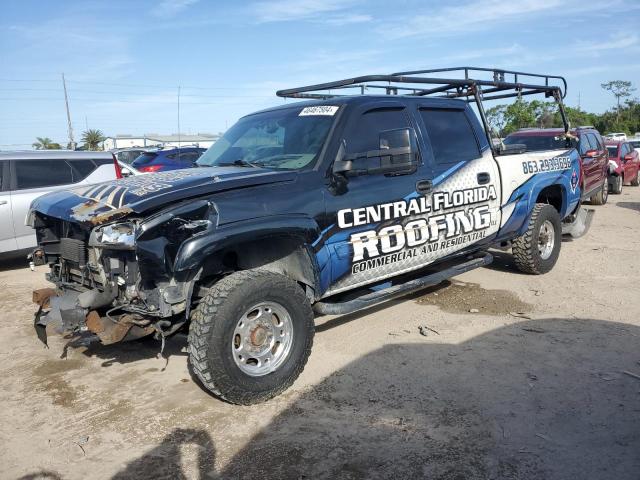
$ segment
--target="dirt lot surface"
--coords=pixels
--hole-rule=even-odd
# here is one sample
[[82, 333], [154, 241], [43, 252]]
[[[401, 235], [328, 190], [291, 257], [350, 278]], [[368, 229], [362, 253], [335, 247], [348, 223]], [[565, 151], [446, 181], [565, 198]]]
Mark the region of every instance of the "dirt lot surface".
[[42, 267], [35, 274], [14, 261], [0, 265], [0, 478], [48, 479], [241, 478], [614, 479], [639, 479], [640, 471], [640, 188], [626, 187], [620, 196], [610, 196], [610, 204], [597, 208], [591, 232], [581, 240], [563, 243], [559, 262], [551, 273], [538, 277], [516, 274], [507, 254], [499, 254], [493, 266], [470, 272], [428, 291], [355, 315], [319, 318], [313, 353], [303, 375], [287, 393], [265, 404], [251, 407], [232, 406], [209, 395], [195, 383], [188, 370], [184, 335], [168, 344], [168, 362], [156, 357], [160, 345], [152, 340], [83, 351], [71, 350], [66, 360], [59, 358], [65, 341], [54, 337], [48, 351], [36, 340], [32, 326], [31, 290], [45, 285]]

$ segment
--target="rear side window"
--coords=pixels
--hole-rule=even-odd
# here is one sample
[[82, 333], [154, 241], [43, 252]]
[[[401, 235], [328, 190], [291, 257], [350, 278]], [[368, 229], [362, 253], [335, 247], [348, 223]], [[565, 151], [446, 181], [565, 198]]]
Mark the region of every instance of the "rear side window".
[[380, 132], [387, 130], [406, 128], [409, 126], [407, 118], [404, 112], [404, 108], [387, 108], [371, 110], [366, 112], [353, 123], [347, 138], [347, 152], [351, 154], [356, 153], [361, 153], [373, 150], [378, 150], [380, 147]]
[[4, 161], [0, 161], [0, 191], [4, 191], [9, 190], [8, 179], [9, 179], [8, 172], [9, 171], [5, 172], [5, 170], [8, 166], [8, 162]]
[[154, 160], [158, 155], [157, 153], [151, 152], [146, 152], [137, 157], [133, 163], [134, 168], [136, 166], [143, 165], [147, 164]]
[[420, 113], [428, 134], [436, 164], [450, 164], [474, 159], [480, 157], [480, 150], [472, 127], [464, 111], [457, 109], [442, 109], [422, 108]]
[[617, 157], [618, 153], [618, 147], [616, 146], [607, 146], [607, 149], [610, 157]]
[[67, 162], [72, 166], [73, 181], [74, 183], [78, 182], [84, 179], [90, 175], [94, 171], [96, 167], [93, 161], [86, 159], [88, 160], [72, 160]]
[[15, 166], [16, 182], [16, 189], [19, 190], [62, 185], [74, 183], [71, 167], [65, 160], [19, 160], [14, 162]]

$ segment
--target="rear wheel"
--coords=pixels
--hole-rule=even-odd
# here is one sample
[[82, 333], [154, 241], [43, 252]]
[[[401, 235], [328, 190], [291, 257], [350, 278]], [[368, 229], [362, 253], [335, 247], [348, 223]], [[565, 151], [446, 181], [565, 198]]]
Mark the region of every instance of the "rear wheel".
[[640, 170], [637, 170], [635, 176], [630, 182], [631, 186], [640, 186]]
[[608, 199], [609, 189], [608, 180], [605, 176], [601, 189], [596, 195], [590, 197], [590, 202], [595, 205], [605, 205]]
[[234, 273], [217, 282], [202, 300], [194, 312], [189, 332], [190, 363], [195, 373], [204, 386], [214, 394], [232, 403], [248, 405], [267, 400], [281, 393], [292, 384], [302, 371], [310, 353], [314, 334], [314, 318], [310, 303], [301, 287], [294, 281], [282, 275], [262, 270], [249, 270]]
[[544, 274], [551, 270], [559, 257], [561, 242], [562, 229], [560, 216], [554, 207], [547, 204], [537, 203], [534, 207], [526, 233], [512, 242], [512, 251], [516, 266], [522, 272], [533, 274]]
[[623, 183], [623, 179], [622, 175], [611, 176], [611, 193], [616, 194], [620, 194], [622, 193]]

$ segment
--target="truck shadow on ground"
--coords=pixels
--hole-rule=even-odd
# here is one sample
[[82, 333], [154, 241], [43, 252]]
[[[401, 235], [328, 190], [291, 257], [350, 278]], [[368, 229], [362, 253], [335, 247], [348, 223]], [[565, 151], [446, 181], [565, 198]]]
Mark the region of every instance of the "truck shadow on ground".
[[[223, 438], [212, 440], [205, 431], [172, 430], [157, 447], [126, 465], [114, 479], [189, 478], [270, 478], [293, 479], [307, 478], [550, 479], [636, 479], [640, 466], [640, 379], [622, 372], [640, 373], [640, 328], [619, 323], [584, 319], [550, 319], [519, 323], [500, 328], [458, 344], [447, 344], [445, 334], [407, 343], [389, 344], [351, 363], [305, 393], [233, 456], [222, 470], [214, 471], [216, 452], [214, 442], [225, 443]], [[184, 463], [179, 451], [187, 443], [200, 445], [196, 463]], [[259, 414], [260, 406], [246, 407], [247, 415]]]
[[640, 212], [640, 202], [627, 202], [623, 201], [621, 202], [617, 202], [617, 206], [624, 208], [625, 208], [636, 211], [636, 212]]

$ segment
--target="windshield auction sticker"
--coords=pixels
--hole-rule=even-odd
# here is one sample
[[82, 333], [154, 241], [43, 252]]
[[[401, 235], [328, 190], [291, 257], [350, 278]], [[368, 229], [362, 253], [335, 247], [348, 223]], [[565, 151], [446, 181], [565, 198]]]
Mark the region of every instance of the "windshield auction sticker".
[[339, 108], [338, 106], [312, 106], [306, 107], [299, 113], [299, 116], [324, 115], [328, 116], [332, 116], [336, 113]]

